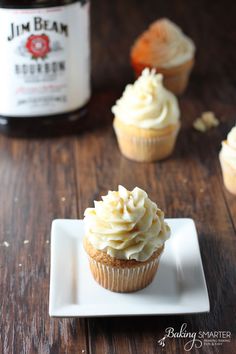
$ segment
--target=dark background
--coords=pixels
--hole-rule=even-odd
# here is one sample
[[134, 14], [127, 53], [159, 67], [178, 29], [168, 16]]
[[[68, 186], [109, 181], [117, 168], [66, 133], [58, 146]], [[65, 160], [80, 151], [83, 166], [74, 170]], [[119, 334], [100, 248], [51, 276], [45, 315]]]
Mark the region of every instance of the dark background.
[[[193, 88], [194, 82], [198, 84], [200, 90], [197, 94], [207, 91], [207, 87], [209, 79], [216, 84], [220, 85], [221, 80], [227, 81], [228, 85], [235, 83], [235, 73], [234, 66], [236, 62], [236, 50], [234, 50], [236, 43], [236, 25], [235, 21], [236, 5], [235, 1], [225, 0], [214, 1], [208, 0], [181, 0], [153, 1], [149, 0], [145, 1], [126, 0], [114, 1], [102, 0], [97, 3], [92, 0], [91, 14], [92, 28], [91, 32], [92, 42], [92, 64], [93, 82], [95, 88], [110, 88], [119, 85], [121, 86], [127, 84], [127, 79], [132, 82], [133, 78], [129, 63], [129, 54], [130, 48], [137, 36], [141, 33], [148, 27], [150, 23], [161, 17], [167, 17], [180, 26], [186, 34], [190, 36], [194, 41], [197, 49], [196, 62], [194, 73], [194, 79], [190, 88]], [[206, 75], [209, 77], [206, 82]]]
[[[0, 136], [0, 194], [1, 198], [0, 219], [0, 352], [7, 354], [13, 353], [116, 354], [183, 353], [184, 339], [169, 340], [163, 350], [156, 343], [163, 335], [165, 328], [169, 326], [179, 329], [182, 323], [186, 322], [190, 331], [232, 331], [232, 340], [221, 347], [203, 347], [194, 353], [235, 353], [235, 318], [236, 250], [235, 236], [236, 222], [236, 198], [228, 193], [223, 186], [218, 156], [221, 142], [236, 120], [236, 92], [235, 88], [236, 40], [235, 1], [175, 1], [93, 0], [91, 18], [93, 94], [87, 118], [87, 129], [78, 134], [50, 139], [16, 139]], [[211, 309], [210, 314], [117, 318], [67, 319], [50, 319], [48, 313], [49, 280], [50, 270], [50, 245], [46, 242], [50, 237], [51, 221], [55, 218], [82, 218], [85, 209], [110, 189], [116, 189], [119, 183], [130, 189], [137, 185], [147, 191], [151, 199], [157, 201], [168, 217], [190, 217], [194, 219], [197, 227], [202, 258], [209, 293]], [[194, 41], [197, 48], [196, 63], [187, 91], [180, 99], [182, 127], [175, 150], [171, 158], [162, 162], [150, 164], [140, 164], [126, 160], [119, 152], [111, 123], [113, 118], [110, 109], [128, 82], [132, 82], [134, 78], [129, 62], [129, 50], [135, 38], [153, 21], [164, 16], [168, 17], [179, 25]], [[204, 134], [192, 130], [193, 120], [206, 110], [212, 110], [220, 120], [220, 126]], [[10, 243], [8, 248], [1, 245], [4, 240]], [[29, 240], [29, 244], [24, 244], [23, 240]]]

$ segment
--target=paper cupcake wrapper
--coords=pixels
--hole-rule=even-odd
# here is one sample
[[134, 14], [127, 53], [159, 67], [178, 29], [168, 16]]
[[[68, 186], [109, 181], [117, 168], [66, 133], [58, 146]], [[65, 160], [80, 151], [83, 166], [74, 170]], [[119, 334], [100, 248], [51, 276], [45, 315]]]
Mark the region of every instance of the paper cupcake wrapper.
[[174, 94], [179, 95], [183, 94], [187, 87], [191, 70], [182, 70], [184, 71], [175, 75], [169, 76], [164, 77], [164, 86], [169, 90], [173, 92]]
[[121, 268], [109, 266], [96, 261], [92, 258], [89, 258], [90, 268], [93, 276], [96, 281], [103, 287], [112, 291], [117, 292], [133, 292], [144, 288], [151, 283], [155, 275], [158, 268], [160, 256], [151, 261], [142, 265], [138, 266]]
[[150, 138], [144, 137], [140, 137], [123, 132], [122, 129], [115, 127], [115, 129], [118, 141], [119, 147], [123, 155], [132, 160], [143, 162], [149, 162], [154, 161], [161, 160], [168, 157], [173, 151], [179, 129], [179, 125], [171, 134], [165, 136], [151, 137]]
[[228, 191], [233, 194], [236, 195], [236, 169], [232, 169], [234, 168], [222, 158], [221, 153], [219, 156], [221, 165], [224, 183], [225, 186]]

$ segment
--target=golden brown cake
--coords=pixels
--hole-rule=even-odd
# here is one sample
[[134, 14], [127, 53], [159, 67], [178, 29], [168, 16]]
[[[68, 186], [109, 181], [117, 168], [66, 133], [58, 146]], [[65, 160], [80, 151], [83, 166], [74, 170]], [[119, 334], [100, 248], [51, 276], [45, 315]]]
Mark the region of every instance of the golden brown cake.
[[133, 85], [127, 85], [121, 98], [117, 100], [116, 105], [111, 108], [115, 116], [113, 124], [120, 150], [124, 156], [132, 160], [143, 162], [157, 161], [168, 157], [173, 151], [178, 133], [180, 128], [180, 122], [179, 118], [180, 114], [178, 103], [175, 96], [162, 85], [162, 74], [156, 74], [154, 70], [145, 69], [142, 74]]
[[103, 287], [116, 292], [131, 292], [139, 290], [145, 287], [152, 282], [158, 268], [160, 257], [164, 249], [164, 243], [168, 239], [170, 232], [168, 225], [164, 221], [164, 213], [148, 197], [144, 191], [136, 187], [133, 191], [129, 191], [120, 185], [118, 191], [109, 191], [108, 195], [104, 196], [100, 202], [95, 202], [95, 207], [86, 209], [85, 214], [86, 232], [83, 243], [84, 247], [89, 259], [90, 269], [95, 280]]
[[163, 74], [164, 78], [164, 86], [175, 94], [179, 95], [183, 93], [188, 83], [189, 77], [194, 64], [195, 46], [192, 40], [183, 33], [179, 27], [169, 20], [164, 18], [154, 22], [146, 31], [137, 38], [131, 50], [131, 63], [137, 76], [141, 75], [142, 72], [145, 67], [151, 68], [155, 68], [157, 72]]
[[223, 178], [225, 186], [229, 192], [236, 195], [236, 126], [234, 126], [229, 133], [227, 137], [227, 140], [222, 141], [222, 148], [219, 155], [223, 176]]

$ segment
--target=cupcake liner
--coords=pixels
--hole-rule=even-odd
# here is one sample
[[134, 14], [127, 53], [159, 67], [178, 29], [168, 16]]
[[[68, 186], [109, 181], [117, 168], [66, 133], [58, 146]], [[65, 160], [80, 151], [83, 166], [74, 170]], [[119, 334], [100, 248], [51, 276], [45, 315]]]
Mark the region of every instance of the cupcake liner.
[[221, 154], [219, 155], [222, 171], [224, 184], [227, 190], [231, 193], [235, 195], [236, 195], [236, 169], [233, 169], [229, 163], [223, 159]]
[[141, 63], [137, 63], [133, 61], [132, 60], [132, 65], [136, 75], [136, 78], [140, 76], [142, 72], [146, 67], [150, 69], [155, 68], [157, 73], [159, 73], [163, 74], [164, 80], [163, 78], [163, 83], [166, 88], [174, 93], [174, 94], [179, 95], [183, 94], [188, 84], [190, 74], [192, 70], [194, 64], [194, 60], [191, 60], [187, 62], [180, 66], [169, 68], [160, 68], [153, 66]]
[[149, 262], [146, 262], [142, 265], [131, 267], [114, 267], [101, 263], [90, 257], [89, 258], [89, 262], [91, 271], [94, 278], [101, 286], [109, 290], [116, 292], [133, 292], [144, 288], [151, 283], [157, 271], [160, 259], [160, 255], [156, 258], [155, 258]]
[[168, 157], [173, 151], [175, 144], [180, 125], [176, 125], [169, 134], [150, 137], [138, 136], [133, 135], [129, 131], [128, 133], [123, 129], [114, 124], [114, 128], [117, 136], [119, 147], [123, 155], [129, 159], [141, 162], [149, 162], [154, 161], [161, 160]]

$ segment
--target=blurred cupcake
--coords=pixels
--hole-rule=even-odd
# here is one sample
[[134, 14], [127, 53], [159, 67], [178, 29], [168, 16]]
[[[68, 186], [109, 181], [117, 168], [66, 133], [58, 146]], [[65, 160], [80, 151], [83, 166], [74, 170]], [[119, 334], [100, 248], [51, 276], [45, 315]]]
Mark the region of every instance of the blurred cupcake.
[[161, 74], [156, 74], [154, 70], [145, 69], [142, 74], [133, 85], [127, 85], [122, 96], [111, 109], [115, 117], [113, 124], [117, 137], [120, 149], [123, 155], [130, 159], [137, 161], [152, 161], [164, 159], [172, 153], [180, 126], [179, 118], [180, 114], [178, 103], [176, 98], [171, 92], [164, 88], [162, 81], [163, 77]]
[[229, 192], [236, 195], [236, 126], [234, 126], [229, 133], [227, 137], [227, 140], [222, 141], [222, 148], [219, 155], [222, 170], [225, 187], [227, 188]]
[[163, 251], [165, 241], [169, 238], [170, 232], [169, 226], [164, 221], [164, 213], [158, 208], [156, 204], [149, 199], [145, 191], [137, 187], [130, 191], [120, 185], [118, 191], [109, 191], [107, 195], [102, 197], [102, 201], [94, 202], [95, 207], [85, 209], [85, 216], [86, 233], [84, 239], [84, 248], [89, 257], [90, 269], [95, 280], [103, 287], [116, 292], [131, 292], [136, 291], [145, 287], [152, 282], [158, 268], [160, 257]]
[[179, 95], [183, 93], [188, 83], [190, 73], [193, 67], [194, 63], [195, 46], [192, 40], [185, 35], [180, 28], [168, 19], [164, 18], [156, 21], [139, 37], [138, 37], [131, 50], [131, 62], [137, 76], [139, 76], [145, 67], [154, 68], [164, 76], [164, 86], [175, 94]]

